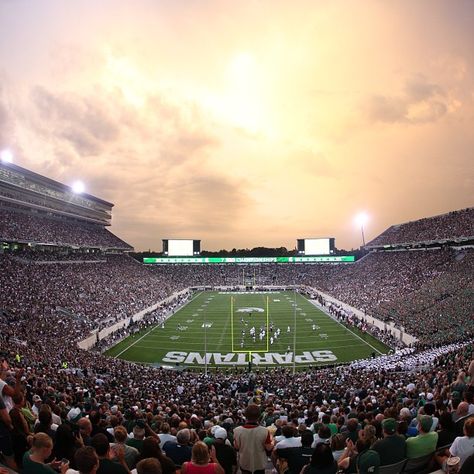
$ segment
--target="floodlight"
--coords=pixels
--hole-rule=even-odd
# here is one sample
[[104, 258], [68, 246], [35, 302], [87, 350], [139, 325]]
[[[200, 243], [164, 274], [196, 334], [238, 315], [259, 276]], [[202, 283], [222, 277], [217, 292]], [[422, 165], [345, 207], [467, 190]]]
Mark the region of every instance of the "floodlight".
[[79, 194], [83, 193], [85, 190], [85, 186], [83, 182], [81, 181], [75, 181], [72, 185], [72, 189], [74, 193]]
[[369, 218], [368, 214], [365, 212], [361, 212], [355, 216], [355, 221], [359, 227], [362, 227], [368, 222]]
[[365, 246], [364, 225], [368, 222], [369, 218], [368, 214], [365, 212], [361, 212], [356, 215], [355, 220], [355, 221], [360, 228], [361, 230], [362, 240], [362, 244], [364, 248]]
[[5, 149], [0, 152], [0, 158], [3, 163], [12, 163], [13, 161], [13, 154], [10, 149]]

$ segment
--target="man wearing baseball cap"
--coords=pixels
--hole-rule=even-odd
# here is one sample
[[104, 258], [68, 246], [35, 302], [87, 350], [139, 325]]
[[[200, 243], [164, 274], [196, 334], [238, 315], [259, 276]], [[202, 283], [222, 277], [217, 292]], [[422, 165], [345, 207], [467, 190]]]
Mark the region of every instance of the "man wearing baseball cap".
[[396, 433], [397, 423], [395, 419], [391, 418], [387, 418], [382, 421], [383, 439], [377, 440], [371, 448], [378, 453], [380, 457], [380, 465], [383, 466], [396, 463], [406, 458], [406, 444], [405, 439]]
[[217, 426], [214, 431], [213, 436], [214, 436], [214, 440], [213, 444], [215, 448], [216, 453], [216, 457], [220, 464], [223, 468], [226, 474], [231, 474], [237, 470], [237, 457], [235, 449], [231, 445], [226, 442], [227, 438], [227, 432], [222, 426]]

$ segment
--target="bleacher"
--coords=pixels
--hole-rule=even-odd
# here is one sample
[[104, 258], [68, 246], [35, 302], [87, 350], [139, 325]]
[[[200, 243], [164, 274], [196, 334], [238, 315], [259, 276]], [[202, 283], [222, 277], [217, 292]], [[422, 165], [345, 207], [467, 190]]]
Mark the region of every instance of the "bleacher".
[[366, 245], [366, 249], [372, 249], [392, 247], [415, 246], [428, 245], [444, 243], [470, 243], [471, 245], [474, 240], [474, 208], [471, 207], [432, 217], [425, 218], [401, 224], [393, 225]]

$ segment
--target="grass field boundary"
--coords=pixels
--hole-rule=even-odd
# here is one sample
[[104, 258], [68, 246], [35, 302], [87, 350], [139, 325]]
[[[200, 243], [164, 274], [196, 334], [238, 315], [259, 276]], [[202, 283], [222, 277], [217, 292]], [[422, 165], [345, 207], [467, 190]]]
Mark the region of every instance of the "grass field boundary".
[[118, 354], [114, 356], [115, 359], [127, 351], [152, 332], [158, 325], [155, 325], [152, 329], [143, 335], [120, 352]]
[[[160, 324], [156, 324], [155, 326], [135, 341], [134, 341], [128, 346], [123, 350], [114, 356], [114, 359], [118, 358], [121, 355], [127, 351], [148, 335], [157, 328]], [[177, 309], [177, 311], [185, 307], [201, 294], [204, 292], [200, 291], [197, 295], [195, 295], [188, 301], [183, 305]], [[167, 319], [173, 315], [170, 315]]]
[[323, 312], [334, 321], [363, 342], [381, 355], [385, 355], [385, 354], [366, 341], [361, 337], [340, 322], [327, 312], [322, 306], [318, 305], [309, 299], [308, 301]]
[[[166, 318], [163, 329], [161, 321], [148, 326], [118, 343], [117, 347], [109, 349], [112, 358], [123, 359], [142, 364], [180, 366], [193, 370], [217, 368], [228, 370], [246, 368], [249, 361], [255, 360], [254, 370], [295, 365], [296, 370], [302, 370], [343, 365], [375, 355], [379, 356], [387, 352], [387, 348], [370, 335], [341, 323], [307, 296], [295, 292], [238, 293], [219, 293], [196, 288], [179, 307], [163, 312], [159, 319]], [[281, 333], [275, 343], [270, 346], [269, 320]], [[202, 320], [212, 322], [207, 331], [207, 347], [203, 341]], [[256, 328], [257, 344], [251, 342], [249, 331], [253, 324]], [[263, 340], [258, 340], [258, 328], [266, 326], [267, 331]], [[252, 316], [236, 312], [241, 308], [242, 313], [253, 312], [253, 307], [259, 307]], [[244, 329], [245, 333], [243, 348], [239, 332]], [[289, 362], [291, 347], [296, 356]], [[209, 354], [206, 365], [204, 352]], [[356, 337], [350, 342], [349, 334]], [[287, 330], [287, 326], [292, 326], [291, 331]]]

